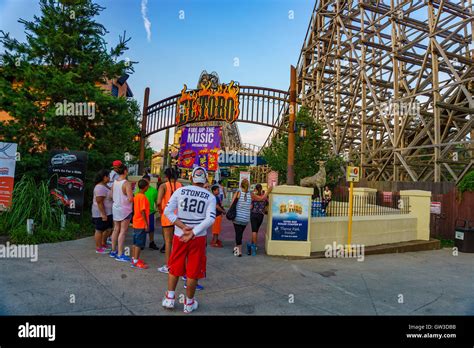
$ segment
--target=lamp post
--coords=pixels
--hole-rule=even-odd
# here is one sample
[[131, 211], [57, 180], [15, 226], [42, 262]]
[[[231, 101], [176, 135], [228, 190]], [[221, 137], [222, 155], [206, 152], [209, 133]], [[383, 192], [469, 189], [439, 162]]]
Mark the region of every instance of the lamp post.
[[145, 151], [145, 139], [147, 119], [147, 112], [149, 100], [150, 89], [148, 86], [145, 90], [142, 117], [140, 136], [139, 140], [140, 142], [139, 164], [138, 173], [139, 175], [143, 175], [144, 171]]
[[299, 137], [302, 139], [306, 137], [307, 133], [306, 127], [305, 123], [297, 123], [297, 125], [298, 129], [295, 129], [295, 134], [299, 128]]
[[289, 108], [288, 147], [287, 175], [287, 185], [294, 185], [294, 164], [295, 142], [295, 130], [296, 96], [296, 68], [293, 66], [291, 66], [290, 71], [290, 90], [289, 101], [290, 103]]
[[167, 128], [165, 134], [165, 138], [163, 154], [162, 163], [162, 171], [164, 174], [164, 170], [168, 167], [169, 167], [168, 161], [169, 153], [169, 128]]

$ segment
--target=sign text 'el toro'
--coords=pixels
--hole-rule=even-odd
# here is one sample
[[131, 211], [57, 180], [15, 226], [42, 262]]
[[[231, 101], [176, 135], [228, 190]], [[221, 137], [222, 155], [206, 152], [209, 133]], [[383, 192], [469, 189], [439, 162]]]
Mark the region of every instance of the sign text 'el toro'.
[[228, 85], [222, 84], [215, 89], [211, 88], [211, 82], [205, 85], [201, 83], [201, 88], [197, 90], [187, 91], [187, 87], [185, 84], [177, 103], [177, 114], [176, 116], [177, 126], [181, 126], [188, 123], [206, 121], [225, 121], [232, 124], [239, 117], [239, 98], [238, 100], [239, 87], [232, 80]]

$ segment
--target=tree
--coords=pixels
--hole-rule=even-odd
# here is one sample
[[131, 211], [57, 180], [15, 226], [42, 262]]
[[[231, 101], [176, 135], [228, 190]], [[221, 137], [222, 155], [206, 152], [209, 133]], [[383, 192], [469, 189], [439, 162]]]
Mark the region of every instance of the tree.
[[462, 194], [469, 191], [474, 191], [474, 170], [471, 170], [464, 176], [458, 184], [457, 186], [460, 193]]
[[[326, 162], [325, 167], [327, 175], [327, 184], [333, 186], [337, 183], [342, 174], [341, 169], [342, 159], [338, 156], [331, 156], [329, 144], [327, 140], [323, 138], [323, 130], [320, 124], [317, 123], [306, 108], [302, 107], [299, 111], [296, 117], [296, 122], [301, 128], [302, 124], [306, 130], [306, 136], [301, 138], [297, 133], [295, 139], [295, 162], [294, 166], [295, 176], [295, 183], [299, 184], [301, 178], [314, 175], [319, 169], [318, 161], [322, 160]], [[279, 172], [279, 182], [286, 182], [287, 170], [288, 146], [288, 133], [283, 133], [279, 139], [274, 139], [269, 147], [263, 151], [263, 155], [266, 161], [272, 169]]]
[[[100, 85], [133, 71], [134, 62], [121, 58], [127, 49], [128, 38], [124, 32], [117, 45], [108, 50], [104, 37], [107, 32], [106, 28], [94, 19], [104, 8], [90, 0], [40, 0], [41, 14], [31, 21], [19, 20], [24, 26], [27, 37], [25, 43], [21, 43], [0, 30], [0, 41], [6, 50], [0, 57], [0, 109], [8, 112], [14, 119], [0, 125], [2, 141], [18, 143], [21, 159], [17, 164], [17, 177], [29, 172], [37, 179], [47, 179], [48, 150], [55, 149], [88, 151], [88, 174], [89, 180], [99, 168], [109, 167], [114, 159], [123, 159], [126, 152], [138, 155], [139, 144], [132, 140], [139, 131], [140, 110], [136, 101], [115, 97], [103, 90]], [[86, 105], [95, 112], [80, 116], [76, 114], [65, 116], [62, 105]]]

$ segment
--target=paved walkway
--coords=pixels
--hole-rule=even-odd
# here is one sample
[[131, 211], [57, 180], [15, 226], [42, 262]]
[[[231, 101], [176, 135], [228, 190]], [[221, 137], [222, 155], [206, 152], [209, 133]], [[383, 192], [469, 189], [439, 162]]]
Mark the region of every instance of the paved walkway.
[[[271, 315], [278, 314], [301, 315], [400, 315], [409, 314], [432, 315], [474, 315], [474, 254], [461, 254], [453, 257], [450, 249], [410, 253], [366, 256], [364, 263], [351, 259], [317, 259], [295, 260], [267, 256], [262, 253], [255, 257], [245, 256], [238, 258], [233, 256], [233, 228], [227, 221], [223, 231], [224, 249], [208, 248], [208, 278], [200, 282], [206, 289], [196, 295], [201, 304], [197, 315]], [[120, 263], [104, 255], [95, 254], [92, 237], [79, 240], [52, 244], [44, 244], [39, 247], [39, 260], [35, 263], [22, 259], [0, 259], [0, 314], [6, 315], [75, 314], [110, 315], [182, 315], [181, 304], [174, 312], [166, 311], [161, 307], [161, 298], [166, 287], [166, 275], [157, 272], [156, 268], [163, 263], [163, 254], [146, 248], [142, 257], [152, 268], [143, 271], [130, 268], [128, 264]], [[181, 280], [176, 293], [184, 294]], [[126, 244], [132, 243], [130, 232]], [[248, 240], [250, 232], [248, 227], [245, 233]], [[161, 236], [157, 233], [157, 240], [161, 241]]]

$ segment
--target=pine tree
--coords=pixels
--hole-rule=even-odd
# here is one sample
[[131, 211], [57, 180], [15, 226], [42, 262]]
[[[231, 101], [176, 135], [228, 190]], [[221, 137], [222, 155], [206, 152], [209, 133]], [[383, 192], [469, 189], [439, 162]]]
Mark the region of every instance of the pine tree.
[[[2, 141], [18, 143], [21, 159], [17, 164], [17, 177], [26, 173], [33, 174], [36, 179], [47, 179], [48, 150], [55, 149], [80, 150], [89, 152], [88, 177], [100, 168], [109, 167], [114, 159], [124, 159], [124, 152], [138, 155], [138, 144], [132, 139], [139, 131], [140, 110], [136, 101], [114, 97], [99, 85], [133, 72], [134, 62], [121, 58], [127, 49], [128, 37], [120, 35], [118, 45], [108, 50], [104, 37], [107, 32], [106, 28], [94, 19], [105, 9], [91, 0], [40, 0], [41, 14], [31, 21], [19, 20], [24, 26], [27, 37], [24, 44], [0, 30], [0, 41], [6, 50], [0, 57], [0, 109], [8, 112], [15, 119], [0, 124], [0, 137]], [[87, 103], [95, 108], [95, 116], [58, 116], [58, 105], [65, 103]]]

